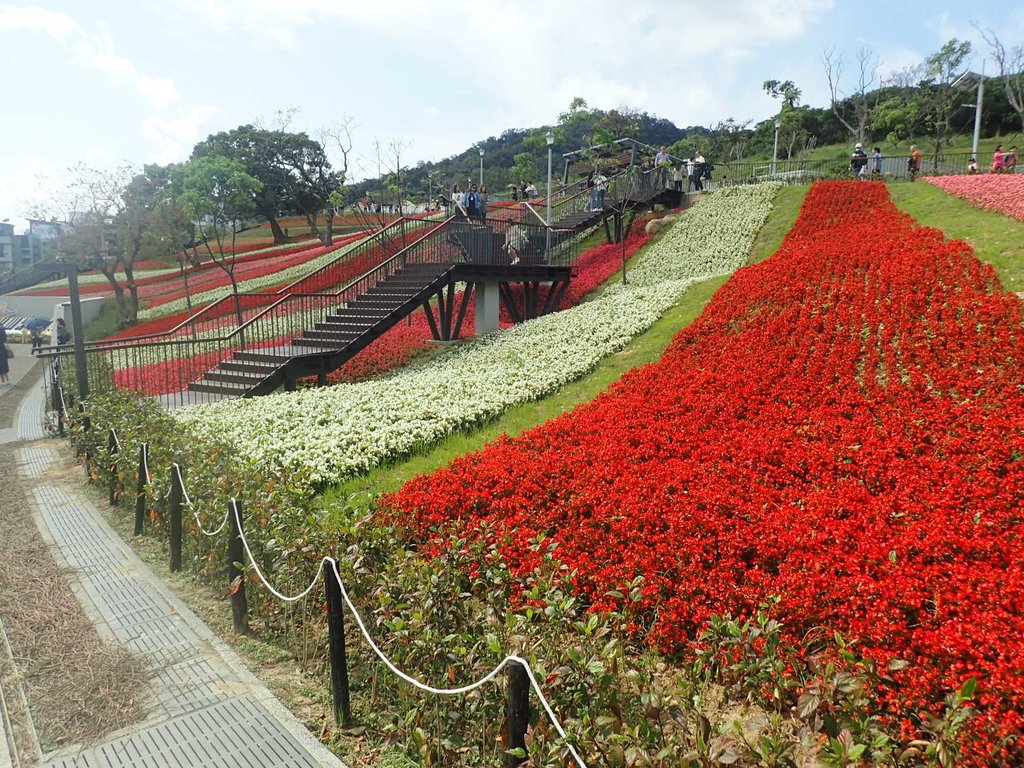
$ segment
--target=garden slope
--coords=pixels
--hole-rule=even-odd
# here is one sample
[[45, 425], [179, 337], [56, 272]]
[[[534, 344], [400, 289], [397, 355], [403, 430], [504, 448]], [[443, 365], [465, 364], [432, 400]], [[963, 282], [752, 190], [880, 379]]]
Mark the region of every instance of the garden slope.
[[762, 264], [741, 270], [720, 290], [699, 320], [679, 334], [661, 361], [633, 372], [597, 400], [513, 440], [505, 439], [409, 485], [385, 501], [390, 518], [444, 548], [449, 531], [492, 538], [512, 567], [525, 574], [538, 564], [528, 542], [540, 534], [557, 539], [559, 558], [573, 570], [575, 587], [599, 609], [620, 599], [607, 594], [635, 576], [645, 577], [644, 599], [627, 607], [665, 651], [682, 651], [715, 614], [750, 615], [771, 597], [795, 643], [816, 626], [839, 631], [882, 666], [900, 659], [895, 686], [874, 692], [881, 713], [900, 724], [903, 738], [919, 736], [922, 711], [941, 714], [945, 697], [971, 677], [979, 679], [978, 715], [969, 725], [968, 766], [1020, 761], [1024, 700], [1024, 574], [1020, 511], [1024, 497], [1024, 352], [1018, 298], [1002, 291], [994, 274], [961, 242], [945, 242], [940, 232], [917, 227], [891, 204], [883, 184], [835, 181], [813, 186], [796, 225], [777, 254]]
[[733, 271], [744, 261], [755, 236], [769, 214], [777, 185], [761, 185], [719, 191], [705, 198], [645, 252], [626, 285], [619, 285], [593, 301], [464, 343], [445, 354], [380, 380], [220, 403], [177, 410], [172, 417], [215, 442], [225, 441], [257, 465], [257, 474], [281, 478], [300, 495], [370, 470], [456, 431], [477, 426], [517, 404], [541, 398], [590, 371], [603, 357], [616, 351], [653, 324], [693, 282]]

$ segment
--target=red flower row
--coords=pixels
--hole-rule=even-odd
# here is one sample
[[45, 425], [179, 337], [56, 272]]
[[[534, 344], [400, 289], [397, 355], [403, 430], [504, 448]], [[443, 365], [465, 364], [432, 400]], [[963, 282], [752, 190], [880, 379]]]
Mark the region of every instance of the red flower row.
[[837, 182], [815, 184], [791, 233], [773, 259], [741, 270], [719, 291], [699, 319], [678, 334], [660, 362], [634, 370], [598, 399], [515, 439], [502, 439], [385, 498], [382, 513], [437, 549], [448, 547], [451, 535], [492, 538], [514, 572], [528, 573], [539, 561], [527, 544], [542, 533], [558, 542], [557, 556], [571, 568], [573, 585], [597, 611], [624, 600], [608, 594], [636, 576], [644, 576], [644, 598], [627, 607], [652, 644], [670, 653], [684, 652], [714, 614], [750, 615], [771, 596], [779, 596], [777, 611], [794, 641], [816, 626], [839, 631], [883, 665], [896, 657], [909, 663], [890, 688], [873, 692], [881, 712], [913, 738], [922, 712], [940, 713], [944, 696], [972, 676], [979, 678], [978, 715], [968, 726], [967, 766], [1024, 761], [1024, 529], [1024, 394], [1020, 386], [1024, 355], [1019, 299], [1001, 291], [994, 273], [961, 242], [945, 242], [940, 232], [917, 227], [891, 204], [882, 183]]

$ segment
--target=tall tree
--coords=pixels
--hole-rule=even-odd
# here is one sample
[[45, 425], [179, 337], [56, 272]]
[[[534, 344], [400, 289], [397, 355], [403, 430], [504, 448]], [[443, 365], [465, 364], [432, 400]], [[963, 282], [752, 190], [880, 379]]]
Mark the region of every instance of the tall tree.
[[856, 142], [866, 142], [872, 114], [871, 88], [877, 83], [877, 71], [881, 61], [869, 50], [861, 47], [857, 55], [857, 76], [854, 90], [849, 94], [842, 94], [841, 83], [845, 68], [844, 57], [832, 48], [826, 50], [823, 55], [824, 66], [829, 88], [831, 108], [834, 115], [849, 132]]
[[780, 100], [780, 110], [777, 117], [780, 145], [785, 152], [787, 159], [792, 158], [797, 146], [802, 146], [806, 137], [807, 133], [803, 126], [799, 103], [802, 92], [791, 80], [781, 81], [772, 79], [763, 82], [763, 90], [772, 97]]
[[242, 162], [226, 157], [199, 157], [188, 162], [182, 170], [182, 191], [177, 202], [194, 224], [209, 258], [227, 275], [230, 281], [238, 325], [243, 324], [243, 315], [235, 271], [236, 256], [235, 251], [237, 235], [245, 217], [252, 215], [255, 209], [254, 201], [260, 194], [261, 181], [248, 174]]
[[240, 163], [248, 175], [260, 181], [259, 187], [252, 192], [252, 210], [268, 221], [276, 244], [286, 243], [288, 239], [279, 222], [278, 216], [281, 211], [290, 207], [291, 202], [285, 176], [282, 170], [280, 159], [283, 130], [269, 130], [251, 125], [243, 125], [229, 131], [213, 134], [195, 146], [192, 153], [192, 159], [221, 157], [230, 158]]
[[[278, 148], [277, 162], [280, 168], [280, 177], [289, 200], [305, 218], [313, 234], [325, 245], [331, 245], [333, 241], [333, 208], [331, 202], [332, 196], [342, 184], [344, 178], [334, 171], [321, 144], [309, 138], [305, 133], [293, 134], [282, 133], [277, 134]], [[326, 225], [322, 232], [319, 225], [319, 216], [326, 211]]]
[[320, 130], [319, 139], [321, 145], [336, 157], [335, 168], [338, 184], [330, 193], [328, 207], [326, 211], [327, 219], [328, 239], [333, 242], [333, 225], [335, 214], [344, 207], [346, 187], [349, 180], [349, 161], [353, 147], [352, 133], [354, 129], [354, 118], [344, 114], [341, 119], [333, 124]]
[[979, 31], [989, 48], [999, 68], [999, 75], [1003, 82], [1007, 100], [1020, 119], [1021, 129], [1024, 132], [1024, 45], [1018, 45], [1007, 50], [994, 31], [990, 30], [983, 30], [979, 27]]
[[121, 261], [125, 276], [125, 286], [128, 292], [127, 313], [122, 316], [122, 323], [129, 324], [136, 322], [138, 307], [138, 288], [134, 270], [137, 261], [147, 259], [160, 259], [177, 252], [182, 243], [182, 237], [187, 227], [186, 219], [175, 198], [169, 169], [158, 165], [147, 165], [127, 183], [122, 194], [123, 206], [113, 218], [114, 230], [122, 252]]
[[710, 151], [715, 157], [725, 161], [731, 161], [742, 162], [750, 132], [750, 121], [740, 122], [731, 117], [726, 120], [720, 122], [712, 129], [715, 140]]
[[921, 105], [921, 110], [932, 143], [934, 163], [937, 163], [942, 148], [948, 145], [953, 134], [953, 119], [959, 110], [963, 96], [952, 84], [962, 74], [964, 62], [971, 53], [971, 44], [967, 41], [960, 41], [954, 38], [950, 40], [937, 52], [926, 58], [923, 69], [924, 78], [915, 94]]
[[163, 222], [172, 216], [165, 188], [167, 176], [159, 166], [147, 166], [140, 172], [128, 165], [109, 170], [100, 170], [80, 164], [68, 170], [69, 183], [64, 193], [68, 198], [62, 205], [68, 212], [69, 226], [63, 229], [59, 251], [86, 267], [96, 269], [104, 275], [111, 287], [121, 326], [136, 323], [139, 305], [135, 264], [142, 259], [163, 258], [176, 250], [176, 243], [165, 237]]
[[888, 79], [873, 114], [873, 124], [875, 129], [885, 131], [888, 142], [898, 146], [902, 142], [914, 142], [919, 134], [925, 130], [925, 120], [922, 101], [916, 96], [918, 88], [924, 76], [923, 65], [919, 64], [896, 72]]
[[132, 257], [124, 239], [125, 190], [134, 172], [131, 166], [124, 165], [112, 170], [101, 170], [80, 163], [68, 170], [68, 183], [64, 193], [69, 200], [62, 205], [68, 212], [69, 226], [62, 233], [58, 248], [64, 257], [74, 259], [84, 268], [98, 269], [110, 284], [116, 304], [120, 321], [126, 324], [134, 321], [137, 311], [137, 294], [133, 284], [127, 292], [120, 276], [125, 265]]

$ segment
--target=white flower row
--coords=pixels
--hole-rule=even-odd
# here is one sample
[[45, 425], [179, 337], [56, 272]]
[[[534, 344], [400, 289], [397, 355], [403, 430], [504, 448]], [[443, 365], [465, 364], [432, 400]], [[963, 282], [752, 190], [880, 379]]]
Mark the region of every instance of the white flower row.
[[[338, 249], [330, 251], [308, 261], [283, 270], [243, 281], [239, 283], [239, 292], [254, 292], [269, 287], [295, 281], [347, 253], [363, 242], [363, 238]], [[188, 309], [186, 299], [182, 297], [151, 308], [140, 310], [138, 314], [139, 320], [147, 320], [172, 314]], [[231, 287], [227, 285], [193, 294], [191, 298], [193, 306], [206, 304], [231, 295]], [[320, 247], [318, 240], [316, 245], [310, 244], [311, 248]]]
[[[134, 270], [135, 280], [159, 276], [168, 276], [179, 272], [178, 267], [167, 267], [169, 268], [138, 269]], [[105, 284], [109, 282], [106, 276], [101, 273], [80, 274], [77, 281], [80, 286], [99, 284]], [[39, 283], [26, 290], [50, 289], [67, 288], [67, 278], [62, 278]], [[127, 276], [122, 270], [114, 274], [119, 281], [125, 280]]]
[[480, 424], [515, 405], [543, 397], [591, 370], [602, 358], [624, 347], [628, 341], [651, 326], [694, 281], [733, 270], [743, 263], [754, 238], [771, 209], [771, 197], [777, 189], [750, 186], [709, 195], [680, 219], [644, 256], [633, 272], [634, 280], [574, 308], [533, 320], [508, 330], [471, 340], [430, 360], [378, 380], [180, 409], [172, 415], [202, 435], [231, 442], [240, 455], [252, 458], [261, 472], [281, 473], [293, 489], [300, 493], [368, 471], [423, 444], [432, 443], [455, 431]]

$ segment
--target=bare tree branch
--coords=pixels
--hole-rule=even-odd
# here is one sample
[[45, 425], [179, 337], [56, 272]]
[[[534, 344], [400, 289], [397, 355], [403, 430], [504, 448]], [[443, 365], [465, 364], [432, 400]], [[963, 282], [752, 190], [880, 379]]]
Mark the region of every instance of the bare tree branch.
[[980, 26], [974, 25], [988, 45], [999, 68], [999, 73], [1005, 87], [1006, 97], [1010, 104], [1020, 117], [1022, 129], [1024, 131], [1024, 45], [1013, 46], [1008, 52], [993, 30], [984, 30]]

